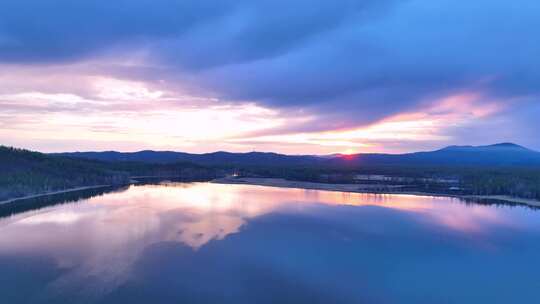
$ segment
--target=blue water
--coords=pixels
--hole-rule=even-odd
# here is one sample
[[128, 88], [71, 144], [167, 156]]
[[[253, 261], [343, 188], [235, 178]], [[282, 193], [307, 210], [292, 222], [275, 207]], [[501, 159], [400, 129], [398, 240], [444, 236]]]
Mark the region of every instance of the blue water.
[[205, 183], [170, 183], [159, 185], [132, 186], [126, 189], [0, 218], [0, 303], [411, 303], [540, 303], [540, 211], [523, 206], [483, 205], [466, 203], [455, 199], [394, 195], [374, 195], [240, 185], [221, 185]]

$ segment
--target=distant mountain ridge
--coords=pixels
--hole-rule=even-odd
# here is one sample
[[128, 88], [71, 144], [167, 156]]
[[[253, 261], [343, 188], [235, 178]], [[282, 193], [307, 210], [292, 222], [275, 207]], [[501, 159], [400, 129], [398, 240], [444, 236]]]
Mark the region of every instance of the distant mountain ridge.
[[52, 154], [56, 155], [106, 161], [126, 161], [167, 164], [177, 162], [188, 162], [206, 165], [237, 165], [260, 166], [294, 166], [323, 165], [356, 166], [383, 165], [454, 165], [511, 166], [540, 166], [540, 152], [535, 151], [513, 143], [500, 143], [495, 145], [477, 146], [450, 146], [434, 151], [399, 154], [389, 154], [373, 153], [346, 155], [337, 154], [324, 156], [302, 155], [287, 155], [275, 153], [263, 152], [234, 153], [221, 151], [211, 153], [197, 154], [169, 151], [153, 151], [149, 150], [125, 153], [113, 151], [97, 152], [77, 152]]
[[363, 174], [385, 175], [395, 178], [408, 178], [415, 183], [402, 186], [433, 193], [446, 193], [451, 190], [445, 185], [431, 185], [431, 181], [452, 179], [460, 182], [462, 193], [481, 195], [507, 195], [540, 200], [540, 153], [511, 143], [504, 143], [486, 146], [451, 146], [434, 151], [399, 154], [364, 154], [346, 155], [338, 154], [322, 156], [304, 155], [288, 155], [258, 152], [240, 153], [219, 152], [200, 154], [166, 151], [145, 151], [126, 153], [113, 151], [46, 154], [13, 148], [0, 146], [0, 201], [48, 192], [83, 187], [103, 185], [127, 185], [134, 179], [155, 178], [176, 179], [192, 181], [210, 180], [233, 174], [244, 176], [282, 178], [292, 180], [331, 183], [357, 183], [356, 177]]
[[483, 146], [469, 146], [471, 145], [463, 146], [449, 146], [437, 151], [478, 151], [476, 152], [483, 151], [509, 151], [536, 152], [534, 151], [519, 145], [512, 143], [500, 143], [498, 144], [489, 145]]
[[312, 164], [320, 161], [320, 157], [305, 155], [286, 155], [268, 152], [258, 152], [234, 153], [221, 151], [201, 154], [193, 154], [182, 152], [145, 150], [136, 152], [125, 152], [125, 153], [113, 151], [97, 152], [82, 152], [64, 153], [52, 154], [56, 155], [106, 161], [126, 161], [156, 163], [161, 163], [188, 162], [207, 165], [234, 164], [255, 165], [266, 165], [270, 166], [281, 165], [303, 165]]
[[498, 144], [482, 146], [450, 146], [438, 150], [426, 152], [418, 152], [402, 154], [357, 154], [346, 158], [332, 160], [337, 163], [342, 163], [346, 162], [358, 165], [453, 165], [475, 166], [477, 165], [484, 166], [540, 166], [540, 153], [512, 143], [500, 143]]

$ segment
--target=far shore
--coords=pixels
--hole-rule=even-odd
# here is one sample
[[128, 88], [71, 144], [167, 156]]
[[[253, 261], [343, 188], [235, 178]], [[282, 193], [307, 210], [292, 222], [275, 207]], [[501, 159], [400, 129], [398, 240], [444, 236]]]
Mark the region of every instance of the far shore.
[[94, 185], [96, 186], [91, 186], [79, 187], [62, 190], [48, 192], [40, 193], [37, 194], [14, 198], [2, 201], [0, 201], [0, 205], [10, 203], [21, 200], [31, 199], [46, 196], [65, 193], [80, 191], [85, 190], [108, 187], [111, 185]]
[[[277, 178], [241, 178], [227, 177], [213, 180], [212, 183], [225, 184], [240, 184], [287, 188], [318, 190], [344, 192], [382, 194], [407, 195], [428, 196], [435, 197], [433, 196], [451, 197], [464, 199], [491, 200], [497, 200], [511, 203], [527, 205], [534, 207], [540, 207], [540, 201], [529, 199], [509, 196], [497, 195], [455, 195], [444, 193], [436, 193], [405, 191], [399, 191], [399, 187], [385, 185], [367, 184], [332, 184], [311, 182], [293, 181]], [[398, 189], [393, 192], [392, 189]]]

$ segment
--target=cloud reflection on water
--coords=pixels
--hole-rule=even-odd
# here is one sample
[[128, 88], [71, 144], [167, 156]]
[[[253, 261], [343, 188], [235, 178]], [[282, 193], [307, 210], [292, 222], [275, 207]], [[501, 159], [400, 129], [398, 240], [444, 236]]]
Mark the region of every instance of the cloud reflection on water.
[[[261, 216], [273, 213], [310, 215], [312, 208], [319, 206], [373, 206], [411, 215], [416, 224], [439, 227], [458, 234], [471, 235], [487, 233], [493, 226], [517, 229], [523, 224], [511, 219], [511, 215], [491, 206], [465, 204], [448, 198], [401, 195], [378, 195], [240, 185], [224, 185], [205, 183], [182, 184], [172, 183], [160, 185], [133, 186], [126, 190], [92, 198], [80, 203], [67, 204], [24, 213], [0, 221], [0, 255], [37, 252], [53, 257], [59, 267], [65, 273], [50, 284], [49, 289], [64, 293], [68, 290], [93, 296], [110, 292], [126, 281], [129, 277], [131, 268], [145, 249], [151, 245], [162, 242], [176, 242], [184, 244], [196, 252], [211, 241], [224, 239], [249, 227], [249, 221]], [[385, 231], [385, 224], [382, 220], [377, 230]]]

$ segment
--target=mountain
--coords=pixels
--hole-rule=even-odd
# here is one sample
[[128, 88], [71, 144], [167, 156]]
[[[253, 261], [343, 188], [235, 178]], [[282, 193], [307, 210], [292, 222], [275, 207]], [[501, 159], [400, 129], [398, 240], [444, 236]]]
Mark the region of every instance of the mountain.
[[0, 200], [65, 189], [96, 185], [115, 185], [128, 183], [131, 178], [149, 177], [178, 178], [186, 180], [207, 180], [224, 176], [233, 172], [246, 176], [258, 176], [284, 178], [294, 180], [337, 183], [354, 181], [357, 174], [379, 174], [420, 179], [449, 178], [461, 181], [467, 193], [489, 195], [512, 195], [527, 198], [540, 199], [540, 153], [512, 143], [502, 143], [488, 146], [451, 146], [434, 151], [399, 154], [369, 154], [313, 156], [309, 155], [287, 155], [261, 152], [239, 153], [220, 152], [201, 154], [193, 154], [169, 151], [145, 151], [126, 153], [112, 151], [102, 152], [86, 152], [47, 154], [0, 146]]
[[364, 165], [453, 165], [476, 166], [540, 166], [540, 153], [512, 143], [502, 143], [498, 144], [483, 146], [450, 146], [439, 150], [426, 152], [419, 152], [403, 154], [359, 154], [335, 158], [331, 160], [334, 164], [349, 165], [355, 165], [359, 166]]
[[540, 166], [540, 153], [512, 143], [501, 143], [487, 146], [451, 146], [435, 151], [400, 154], [360, 154], [348, 155], [336, 154], [323, 156], [301, 155], [286, 155], [274, 153], [253, 152], [243, 153], [218, 152], [201, 154], [193, 154], [181, 152], [165, 151], [144, 151], [125, 153], [112, 151], [100, 152], [84, 152], [62, 153], [56, 155], [113, 162], [120, 161], [127, 161], [166, 164], [181, 162], [188, 162], [203, 165], [263, 166], [267, 167], [292, 166], [339, 166], [356, 167], [378, 165], [432, 165], [495, 166]]
[[444, 148], [438, 151], [451, 151], [472, 152], [495, 152], [493, 151], [502, 152], [536, 152], [519, 145], [512, 143], [500, 143], [498, 144], [483, 146], [451, 146]]
[[54, 154], [54, 155], [114, 162], [115, 161], [125, 161], [166, 164], [168, 163], [185, 162], [207, 165], [236, 165], [259, 166], [281, 166], [304, 165], [314, 164], [320, 161], [320, 158], [316, 156], [304, 156], [286, 155], [274, 153], [255, 152], [243, 153], [217, 152], [201, 154], [193, 154], [181, 152], [163, 151], [154, 151], [146, 150], [137, 152], [123, 153], [114, 151], [96, 152], [79, 152]]

